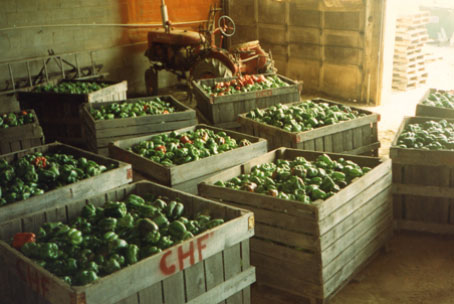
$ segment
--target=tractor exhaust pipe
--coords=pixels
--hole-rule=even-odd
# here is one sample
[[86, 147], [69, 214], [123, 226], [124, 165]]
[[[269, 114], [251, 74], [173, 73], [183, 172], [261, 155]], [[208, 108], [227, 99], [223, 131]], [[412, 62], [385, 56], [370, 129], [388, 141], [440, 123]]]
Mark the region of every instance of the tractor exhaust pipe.
[[164, 28], [167, 33], [170, 31], [170, 27], [168, 15], [167, 7], [164, 0], [161, 0], [161, 13], [163, 26]]

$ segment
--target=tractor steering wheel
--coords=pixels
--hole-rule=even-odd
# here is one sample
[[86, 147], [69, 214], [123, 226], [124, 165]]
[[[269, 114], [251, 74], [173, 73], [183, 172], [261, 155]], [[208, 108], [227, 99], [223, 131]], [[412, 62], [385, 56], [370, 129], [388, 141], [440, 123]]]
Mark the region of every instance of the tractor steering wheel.
[[229, 37], [233, 36], [235, 33], [235, 24], [233, 20], [229, 16], [223, 15], [218, 20], [218, 26], [220, 31], [224, 36]]

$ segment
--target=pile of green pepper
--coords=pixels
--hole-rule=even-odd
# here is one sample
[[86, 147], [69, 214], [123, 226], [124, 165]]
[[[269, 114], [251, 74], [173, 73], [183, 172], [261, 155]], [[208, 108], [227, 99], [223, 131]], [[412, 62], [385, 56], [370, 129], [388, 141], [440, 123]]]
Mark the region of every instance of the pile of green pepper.
[[169, 103], [157, 97], [149, 101], [141, 100], [134, 102], [113, 103], [108, 105], [103, 105], [96, 109], [94, 108], [90, 109], [91, 114], [95, 120], [105, 120], [119, 118], [124, 118], [142, 116], [148, 115], [167, 114], [175, 112], [175, 108]]
[[449, 92], [443, 91], [434, 91], [436, 92], [431, 92], [427, 98], [422, 102], [423, 105], [437, 107], [441, 108], [454, 109], [454, 91]]
[[194, 236], [224, 223], [224, 219], [213, 219], [207, 215], [199, 215], [192, 219], [184, 216], [184, 206], [181, 202], [152, 194], [141, 196], [130, 194], [124, 202], [112, 201], [108, 202], [102, 207], [96, 207], [90, 203], [84, 206], [81, 213], [69, 226], [61, 222], [45, 223], [39, 230], [36, 236], [36, 241], [29, 241], [16, 247], [25, 255], [33, 259], [40, 265], [61, 278], [71, 285], [86, 285], [96, 280], [101, 276], [108, 275], [149, 256], [153, 255]]
[[36, 87], [33, 91], [36, 92], [49, 92], [67, 94], [87, 94], [101, 89], [106, 87], [111, 84], [99, 82], [92, 82], [74, 81], [72, 82], [62, 82], [56, 85], [48, 84]]
[[25, 200], [32, 196], [39, 195], [56, 188], [64, 186], [92, 176], [98, 175], [107, 170], [116, 167], [114, 163], [108, 168], [84, 157], [76, 159], [73, 155], [54, 153], [43, 154], [39, 152], [25, 155], [21, 158], [10, 163], [4, 159], [0, 159], [0, 206], [18, 201]]
[[309, 204], [319, 199], [325, 200], [341, 189], [347, 186], [354, 178], [361, 177], [372, 169], [368, 167], [361, 167], [352, 161], [341, 158], [337, 160], [332, 160], [327, 154], [322, 154], [314, 161], [309, 161], [302, 157], [297, 157], [293, 160], [289, 160], [279, 159], [274, 162], [254, 166], [249, 174], [242, 174], [224, 183], [223, 181], [217, 181], [215, 185], [234, 189], [270, 195], [281, 199], [290, 200], [295, 200], [305, 204]]
[[201, 85], [203, 90], [210, 96], [220, 96], [264, 90], [274, 88], [286, 87], [290, 85], [285, 82], [276, 75], [264, 76], [266, 75], [246, 75], [240, 76], [231, 80], [221, 81], [217, 81], [211, 86], [202, 83]]
[[6, 128], [24, 125], [26, 124], [33, 123], [35, 120], [34, 114], [26, 110], [22, 110], [21, 112], [17, 113], [8, 113], [0, 114], [0, 128]]
[[201, 128], [194, 131], [183, 132], [179, 134], [175, 132], [153, 136], [150, 140], [143, 141], [127, 149], [153, 161], [161, 164], [165, 166], [169, 166], [183, 164], [213, 155], [251, 144], [250, 140], [242, 139], [238, 144], [235, 139], [229, 136], [223, 131], [217, 133], [209, 129]]
[[327, 103], [308, 100], [299, 104], [290, 106], [279, 104], [266, 109], [255, 109], [247, 113], [246, 117], [262, 123], [274, 126], [285, 130], [289, 132], [297, 132], [308, 131], [320, 127], [358, 118], [368, 115], [364, 113], [343, 105], [331, 105]]
[[429, 150], [454, 150], [454, 123], [450, 123], [445, 120], [436, 121], [430, 120], [423, 123], [408, 124], [399, 136], [397, 142], [397, 147], [404, 148], [411, 148]]

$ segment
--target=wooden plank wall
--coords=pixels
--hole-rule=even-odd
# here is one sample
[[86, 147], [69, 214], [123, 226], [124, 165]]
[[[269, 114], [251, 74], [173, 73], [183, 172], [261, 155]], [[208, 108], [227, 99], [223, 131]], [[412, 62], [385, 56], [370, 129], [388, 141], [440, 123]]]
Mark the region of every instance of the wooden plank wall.
[[278, 72], [296, 80], [304, 80], [304, 92], [320, 93], [337, 99], [379, 104], [380, 70], [380, 52], [382, 25], [382, 15], [385, 1], [365, 0], [291, 0], [286, 1], [266, 0], [227, 0], [227, 12], [236, 23], [236, 33], [231, 40], [231, 45], [246, 41], [259, 39], [262, 46], [266, 51], [271, 50]]

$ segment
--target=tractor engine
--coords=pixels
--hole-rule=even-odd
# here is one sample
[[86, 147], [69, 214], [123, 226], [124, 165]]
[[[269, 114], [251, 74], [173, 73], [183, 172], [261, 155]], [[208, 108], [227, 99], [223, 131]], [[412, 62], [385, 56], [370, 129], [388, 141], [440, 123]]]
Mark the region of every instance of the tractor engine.
[[145, 54], [152, 62], [158, 62], [162, 64], [162, 68], [179, 71], [185, 71], [190, 69], [194, 59], [194, 53], [200, 50], [201, 46], [203, 45], [204, 37], [195, 32], [183, 30], [173, 30], [168, 33], [161, 29], [159, 30], [151, 31], [148, 35], [148, 48]]

